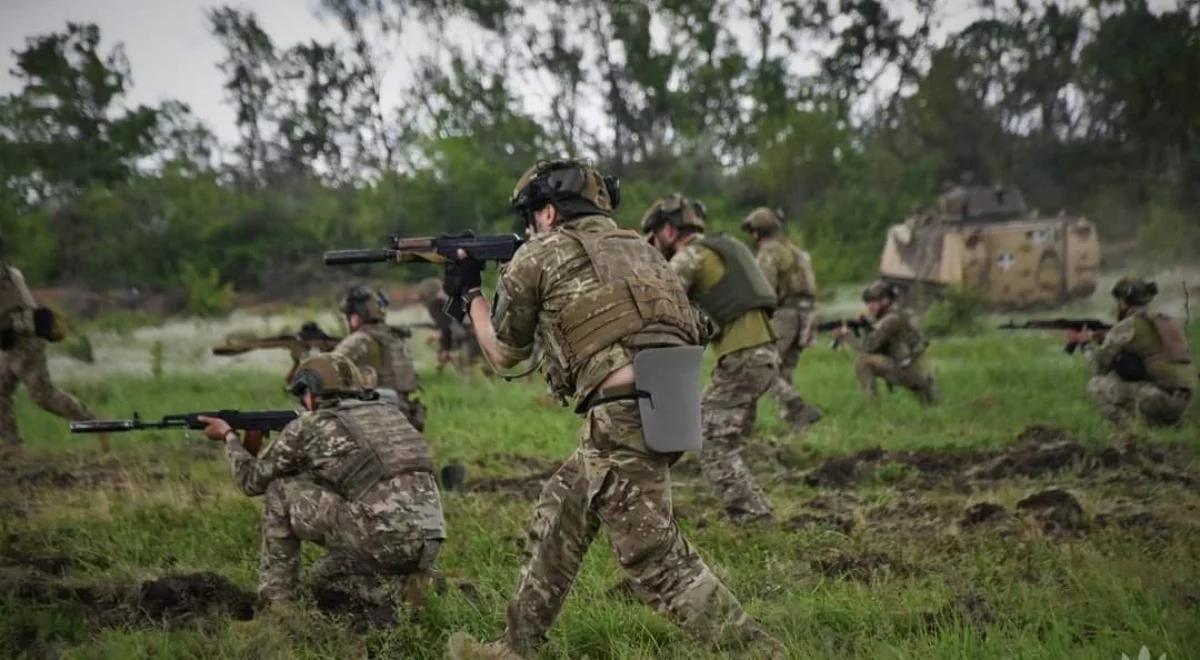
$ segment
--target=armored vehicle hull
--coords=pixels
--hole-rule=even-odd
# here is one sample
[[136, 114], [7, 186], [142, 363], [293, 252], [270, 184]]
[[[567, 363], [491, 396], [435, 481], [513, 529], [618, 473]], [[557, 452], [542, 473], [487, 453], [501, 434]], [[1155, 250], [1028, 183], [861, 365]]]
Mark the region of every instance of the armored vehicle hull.
[[916, 214], [889, 230], [880, 265], [881, 277], [899, 284], [913, 294], [923, 290], [957, 285], [973, 290], [992, 309], [1012, 309], [1059, 306], [1070, 299], [1089, 296], [1096, 288], [1100, 262], [1100, 243], [1094, 226], [1086, 218], [1063, 216], [1043, 218], [1029, 212], [1019, 192], [1014, 189], [988, 188], [956, 189], [943, 196], [935, 213]]

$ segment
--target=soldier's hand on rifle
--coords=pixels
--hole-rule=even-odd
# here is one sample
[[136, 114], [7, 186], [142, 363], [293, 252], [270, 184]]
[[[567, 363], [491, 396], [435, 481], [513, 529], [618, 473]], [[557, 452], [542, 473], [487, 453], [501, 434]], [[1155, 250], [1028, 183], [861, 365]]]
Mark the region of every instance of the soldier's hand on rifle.
[[203, 434], [210, 439], [216, 441], [224, 441], [227, 435], [233, 430], [229, 424], [225, 420], [218, 417], [210, 417], [201, 415], [196, 418], [207, 425], [203, 430]]
[[835, 338], [837, 340], [843, 339], [845, 337], [850, 334], [850, 330], [847, 324], [843, 322], [834, 332]]

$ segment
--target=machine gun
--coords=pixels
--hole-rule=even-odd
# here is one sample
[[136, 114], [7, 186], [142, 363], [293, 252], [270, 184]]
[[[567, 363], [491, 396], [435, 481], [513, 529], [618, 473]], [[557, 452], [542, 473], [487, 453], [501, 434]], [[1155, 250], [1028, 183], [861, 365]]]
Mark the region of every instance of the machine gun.
[[[1011, 320], [997, 327], [1003, 330], [1048, 330], [1071, 331], [1091, 330], [1104, 334], [1114, 326], [1098, 319], [1090, 318], [1057, 318], [1055, 319], [1037, 319], [1018, 324]], [[1065, 352], [1073, 355], [1080, 346], [1079, 342], [1069, 341], [1064, 348]]]
[[[822, 322], [817, 324], [815, 328], [815, 333], [825, 333], [834, 331], [844, 325], [853, 333], [855, 337], [860, 337], [871, 328], [871, 322], [864, 318], [860, 317], [852, 319], [836, 319]], [[833, 340], [830, 347], [837, 351], [841, 344], [841, 338]]]
[[[462, 249], [469, 257], [482, 262], [491, 261], [506, 262], [512, 259], [516, 251], [525, 243], [525, 239], [516, 234], [488, 235], [476, 235], [472, 231], [457, 235], [443, 235], [435, 237], [404, 238], [394, 234], [388, 238], [389, 246], [384, 249], [358, 249], [327, 251], [324, 255], [325, 265], [344, 265], [366, 263], [394, 262], [398, 263], [415, 262], [445, 265], [457, 259], [457, 252]], [[452, 295], [446, 302], [445, 311], [453, 318], [462, 318], [461, 300]]]
[[232, 429], [249, 431], [246, 449], [257, 456], [261, 439], [281, 430], [298, 417], [298, 412], [289, 410], [254, 411], [218, 410], [172, 414], [163, 416], [160, 421], [143, 421], [135, 411], [131, 419], [111, 420], [72, 421], [69, 426], [72, 433], [106, 433], [178, 428], [199, 430], [205, 428], [205, 424], [198, 419], [202, 416], [223, 419]]

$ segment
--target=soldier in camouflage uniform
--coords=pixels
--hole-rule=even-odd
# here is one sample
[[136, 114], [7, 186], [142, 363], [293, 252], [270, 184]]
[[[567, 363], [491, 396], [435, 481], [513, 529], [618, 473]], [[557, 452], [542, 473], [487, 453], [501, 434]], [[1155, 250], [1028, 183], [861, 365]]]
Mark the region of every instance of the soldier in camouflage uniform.
[[327, 352], [303, 360], [292, 379], [291, 392], [301, 399], [306, 411], [284, 428], [276, 440], [254, 457], [244, 446], [257, 444], [249, 437], [246, 444], [221, 418], [200, 418], [208, 425], [203, 432], [213, 440], [224, 441], [231, 470], [240, 489], [249, 496], [264, 495], [258, 596], [265, 603], [289, 602], [294, 596], [302, 564], [301, 540], [323, 545], [329, 552], [312, 568], [313, 588], [345, 593], [375, 604], [387, 604], [390, 596], [405, 595], [411, 602], [427, 578], [445, 538], [445, 523], [429, 450], [419, 433], [395, 407], [377, 399], [357, 367], [343, 356]]
[[[1119, 426], [1127, 426], [1133, 418], [1140, 416], [1149, 426], [1177, 426], [1191, 401], [1196, 377], [1185, 331], [1180, 322], [1162, 313], [1152, 313], [1146, 308], [1158, 292], [1155, 283], [1124, 277], [1114, 286], [1112, 293], [1118, 304], [1118, 323], [1102, 336], [1102, 342], [1092, 356], [1094, 375], [1088, 383], [1088, 391], [1106, 419]], [[1102, 335], [1086, 330], [1071, 333], [1069, 341], [1085, 343], [1100, 339]]]
[[776, 345], [781, 361], [779, 373], [773, 381], [770, 391], [782, 412], [784, 419], [798, 429], [803, 429], [821, 419], [821, 413], [815, 406], [806, 403], [794, 386], [793, 374], [803, 350], [812, 343], [814, 334], [816, 285], [809, 254], [798, 247], [782, 233], [782, 211], [759, 208], [746, 215], [741, 228], [752, 236], [758, 264], [767, 280], [777, 294], [777, 307], [771, 320], [777, 337]]
[[531, 357], [535, 336], [544, 348], [546, 378], [557, 396], [574, 401], [584, 418], [579, 448], [544, 485], [528, 532], [525, 560], [515, 595], [508, 605], [506, 630], [502, 639], [483, 645], [462, 632], [451, 637], [451, 658], [534, 658], [559, 612], [588, 549], [602, 526], [638, 597], [698, 639], [717, 645], [759, 645], [777, 649], [777, 643], [755, 623], [682, 535], [673, 516], [669, 470], [680, 454], [655, 452], [646, 447], [633, 379], [633, 358], [642, 348], [693, 345], [698, 341], [696, 322], [684, 294], [665, 261], [634, 232], [620, 230], [610, 216], [619, 198], [615, 180], [605, 178], [589, 166], [573, 161], [542, 161], [529, 170], [517, 184], [512, 203], [535, 233], [517, 253], [500, 279], [494, 312], [480, 293], [479, 263], [466, 258], [447, 271], [446, 292], [463, 297], [485, 357], [505, 369]]
[[409, 330], [389, 327], [385, 322], [385, 310], [386, 300], [381, 293], [373, 291], [367, 286], [359, 285], [350, 288], [338, 308], [345, 316], [350, 333], [337, 345], [333, 352], [348, 358], [360, 368], [367, 367], [374, 371], [378, 380], [375, 387], [385, 399], [396, 399], [398, 406], [418, 431], [425, 431], [426, 408], [417, 398], [419, 382], [408, 347]]
[[470, 367], [481, 358], [478, 346], [470, 332], [460, 323], [446, 314], [444, 308], [447, 297], [443, 291], [441, 281], [434, 277], [421, 281], [417, 288], [418, 298], [426, 310], [437, 329], [437, 361], [439, 370], [455, 360], [460, 368]]
[[[44, 309], [37, 306], [19, 270], [0, 260], [0, 445], [21, 445], [15, 414], [14, 397], [17, 384], [24, 383], [33, 401], [41, 408], [56, 415], [74, 421], [96, 419], [90, 409], [76, 398], [55, 387], [51, 380], [46, 361], [47, 338], [56, 340], [61, 338], [61, 329], [41, 326], [56, 325], [43, 320], [54, 318]], [[103, 448], [107, 446], [106, 436], [101, 439]]]
[[729, 235], [704, 236], [704, 205], [677, 194], [655, 201], [643, 216], [640, 229], [667, 258], [692, 302], [718, 326], [714, 349], [718, 360], [701, 403], [705, 445], [699, 459], [705, 476], [716, 486], [728, 516], [736, 522], [770, 521], [771, 510], [764, 494], [740, 456], [742, 443], [754, 433], [757, 400], [765, 394], [778, 374], [780, 363], [769, 315], [778, 299], [747, 246]]
[[868, 308], [871, 326], [864, 336], [851, 335], [849, 329], [843, 325], [836, 333], [838, 340], [857, 351], [854, 369], [862, 391], [873, 403], [877, 398], [876, 381], [881, 378], [891, 387], [898, 386], [912, 391], [923, 405], [931, 405], [940, 400], [935, 378], [928, 365], [926, 350], [928, 344], [920, 330], [914, 314], [898, 307], [898, 293], [894, 286], [882, 281], [876, 281], [863, 291], [863, 300]]

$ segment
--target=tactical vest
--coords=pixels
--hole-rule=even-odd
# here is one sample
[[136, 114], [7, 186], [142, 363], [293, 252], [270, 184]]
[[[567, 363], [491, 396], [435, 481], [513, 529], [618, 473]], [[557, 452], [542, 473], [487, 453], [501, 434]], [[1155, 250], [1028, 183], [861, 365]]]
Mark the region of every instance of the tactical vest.
[[604, 349], [620, 344], [632, 350], [654, 347], [696, 344], [699, 340], [696, 320], [679, 280], [659, 253], [634, 231], [618, 229], [590, 232], [562, 228], [558, 229], [582, 246], [599, 282], [598, 286], [577, 296], [564, 307], [551, 327], [544, 333], [547, 353], [546, 377], [555, 393], [565, 399], [575, 394], [577, 376], [590, 360]]
[[723, 234], [701, 237], [696, 243], [717, 253], [724, 263], [724, 273], [715, 285], [695, 297], [696, 304], [720, 325], [725, 326], [747, 312], [757, 309], [772, 311], [778, 306], [776, 293], [766, 279], [749, 248], [736, 239]]
[[1128, 377], [1122, 373], [1117, 374], [1125, 380], [1147, 380], [1163, 387], [1192, 387], [1191, 368], [1192, 360], [1186, 335], [1182, 324], [1168, 316], [1141, 311], [1136, 313], [1134, 335], [1118, 359], [1139, 361], [1143, 367], [1140, 377]]
[[895, 310], [888, 313], [884, 318], [893, 315], [901, 319], [900, 328], [885, 349], [888, 355], [902, 366], [908, 366], [921, 357], [928, 348], [928, 342], [919, 328], [911, 313], [905, 310]]
[[786, 254], [786, 263], [779, 269], [778, 280], [778, 306], [805, 308], [811, 307], [815, 292], [815, 279], [811, 271], [808, 255], [791, 242], [781, 240], [779, 249]]
[[400, 475], [415, 472], [433, 472], [434, 466], [428, 446], [403, 415], [394, 407], [378, 402], [343, 401], [334, 407], [317, 409], [316, 413], [319, 417], [335, 419], [338, 426], [353, 440], [355, 448], [341, 457], [337, 463], [321, 470], [321, 479], [346, 500], [356, 501], [379, 483]]
[[381, 323], [367, 323], [361, 329], [375, 341], [379, 348], [378, 358], [372, 360], [373, 364], [367, 365], [376, 370], [378, 379], [377, 387], [392, 389], [402, 394], [414, 392], [420, 387], [408, 349], [407, 340], [409, 333], [402, 329], [393, 328]]

